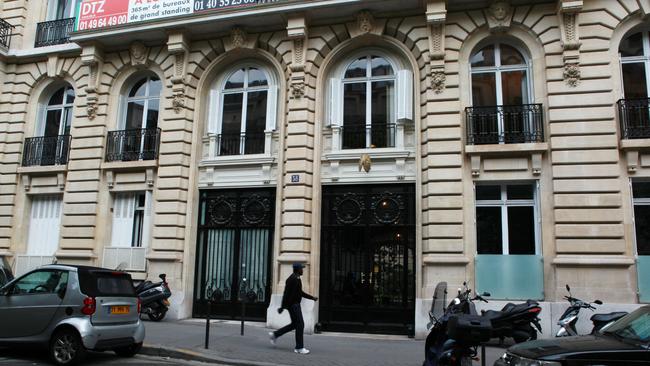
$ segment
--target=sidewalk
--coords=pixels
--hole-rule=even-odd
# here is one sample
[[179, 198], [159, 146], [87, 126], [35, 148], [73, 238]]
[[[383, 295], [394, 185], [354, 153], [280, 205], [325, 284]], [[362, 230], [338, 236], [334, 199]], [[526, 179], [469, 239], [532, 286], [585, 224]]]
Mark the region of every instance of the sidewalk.
[[[308, 355], [299, 355], [294, 353], [294, 335], [290, 333], [279, 339], [276, 346], [271, 345], [268, 338], [269, 330], [259, 323], [246, 323], [245, 336], [241, 337], [239, 324], [231, 322], [212, 321], [210, 332], [210, 349], [204, 350], [205, 330], [205, 322], [194, 320], [181, 321], [145, 322], [146, 332], [144, 354], [182, 358], [228, 365], [257, 366], [287, 366], [291, 365], [330, 366], [420, 366], [423, 360], [424, 342], [397, 336], [354, 335], [335, 333], [329, 333], [314, 335], [305, 335], [305, 346], [313, 352]], [[488, 348], [487, 365], [491, 366], [496, 358], [503, 354], [503, 349]]]

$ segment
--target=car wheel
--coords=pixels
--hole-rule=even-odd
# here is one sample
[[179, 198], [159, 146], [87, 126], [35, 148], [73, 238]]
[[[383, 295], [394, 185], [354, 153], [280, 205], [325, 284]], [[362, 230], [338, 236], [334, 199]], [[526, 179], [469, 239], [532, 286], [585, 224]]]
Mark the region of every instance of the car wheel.
[[153, 310], [153, 311], [147, 314], [150, 320], [155, 321], [160, 321], [165, 317], [166, 313], [166, 311], [164, 310]]
[[130, 346], [117, 348], [113, 350], [115, 354], [121, 357], [132, 357], [136, 355], [140, 351], [142, 347], [142, 343], [135, 343], [131, 345]]
[[49, 347], [50, 357], [56, 365], [74, 365], [79, 363], [85, 358], [87, 351], [84, 346], [78, 333], [71, 329], [63, 329], [56, 332], [51, 338]]

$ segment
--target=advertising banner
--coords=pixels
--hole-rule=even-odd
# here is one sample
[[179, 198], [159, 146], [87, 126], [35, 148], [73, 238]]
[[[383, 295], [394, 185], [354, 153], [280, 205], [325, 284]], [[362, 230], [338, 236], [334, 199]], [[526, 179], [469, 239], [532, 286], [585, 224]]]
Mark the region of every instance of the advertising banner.
[[178, 16], [196, 13], [204, 13], [234, 8], [241, 8], [255, 6], [261, 4], [281, 2], [287, 0], [81, 0], [77, 10], [76, 31], [81, 31], [105, 28], [121, 25]]

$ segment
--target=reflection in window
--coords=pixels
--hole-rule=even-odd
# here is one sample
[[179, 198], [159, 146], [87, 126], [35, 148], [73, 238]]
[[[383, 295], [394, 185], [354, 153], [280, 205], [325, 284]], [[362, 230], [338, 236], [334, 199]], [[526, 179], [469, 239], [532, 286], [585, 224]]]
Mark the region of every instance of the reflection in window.
[[357, 59], [348, 66], [345, 72], [343, 82], [343, 141], [341, 146], [345, 149], [379, 147], [393, 147], [395, 136], [394, 114], [395, 92], [395, 73], [392, 66], [385, 58], [369, 55]]
[[537, 237], [539, 229], [537, 223], [537, 201], [535, 197], [536, 189], [534, 184], [501, 184], [497, 185], [476, 185], [476, 214], [477, 248], [478, 254], [492, 254], [533, 255], [537, 253]]
[[637, 255], [643, 256], [650, 255], [650, 182], [644, 181], [636, 181], [632, 184], [634, 207], [634, 219], [636, 239]]
[[50, 98], [47, 105], [45, 115], [45, 123], [43, 132], [43, 136], [50, 137], [65, 135], [69, 135], [72, 121], [72, 111], [75, 98], [75, 94], [74, 89], [70, 86], [64, 86], [66, 87], [59, 88]]

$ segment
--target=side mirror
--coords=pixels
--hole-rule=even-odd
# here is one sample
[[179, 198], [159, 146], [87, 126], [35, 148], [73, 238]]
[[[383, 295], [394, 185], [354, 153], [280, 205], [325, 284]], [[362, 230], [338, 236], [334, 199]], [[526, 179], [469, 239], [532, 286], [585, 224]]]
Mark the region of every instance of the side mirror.
[[166, 274], [160, 274], [159, 277], [163, 282], [166, 282]]
[[595, 300], [594, 303], [598, 305], [602, 305], [603, 304], [602, 301], [598, 300]]
[[569, 291], [570, 293], [571, 289], [570, 291], [570, 287], [567, 283], [565, 286], [567, 291]]
[[483, 292], [481, 296], [484, 296], [488, 297], [492, 295], [488, 292]]

